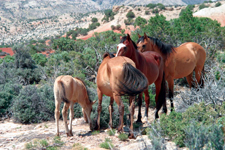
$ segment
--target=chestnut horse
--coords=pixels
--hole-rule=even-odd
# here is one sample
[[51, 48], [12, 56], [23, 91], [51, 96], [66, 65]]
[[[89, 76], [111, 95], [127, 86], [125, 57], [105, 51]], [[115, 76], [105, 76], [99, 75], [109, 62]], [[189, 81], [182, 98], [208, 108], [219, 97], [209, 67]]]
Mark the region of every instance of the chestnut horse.
[[[158, 53], [154, 52], [146, 52], [142, 53], [137, 50], [137, 45], [133, 42], [128, 34], [127, 36], [122, 37], [120, 43], [117, 47], [117, 52], [116, 56], [125, 56], [131, 59], [135, 62], [137, 69], [138, 69], [147, 77], [148, 81], [148, 85], [150, 85], [154, 82], [156, 89], [156, 97], [155, 95], [156, 109], [155, 118], [159, 118], [158, 113], [163, 104], [163, 110], [166, 114], [167, 110], [166, 105], [166, 95], [165, 82], [163, 69], [164, 67], [163, 59], [162, 58]], [[148, 117], [149, 97], [148, 89], [147, 88], [144, 92], [145, 96], [146, 109], [145, 110], [145, 117]], [[142, 94], [139, 94], [138, 101], [139, 109], [138, 114], [138, 118], [137, 122], [141, 122], [141, 112], [142, 98]]]
[[168, 83], [169, 89], [169, 96], [171, 103], [171, 111], [174, 109], [173, 102], [174, 83], [174, 79], [176, 79], [186, 77], [188, 83], [190, 87], [191, 88], [193, 84], [193, 71], [195, 71], [195, 86], [197, 87], [198, 83], [202, 88], [204, 85], [204, 81], [202, 77], [201, 79], [201, 72], [204, 72], [204, 65], [206, 58], [206, 53], [203, 47], [196, 43], [192, 42], [187, 42], [183, 44], [176, 48], [171, 45], [165, 44], [158, 39], [156, 38], [149, 37], [145, 34], [141, 37], [139, 34], [139, 39], [137, 42], [138, 49], [140, 52], [153, 51], [158, 53], [163, 57], [164, 61], [164, 66], [165, 78]]
[[129, 108], [130, 112], [131, 123], [130, 126], [130, 134], [129, 138], [133, 138], [134, 137], [133, 132], [133, 123], [134, 105], [135, 95], [136, 95], [142, 92], [146, 89], [148, 85], [148, 81], [144, 75], [135, 67], [135, 63], [130, 59], [129, 58], [120, 56], [121, 57], [114, 57], [114, 55], [109, 53], [105, 53], [103, 57], [103, 61], [99, 67], [97, 77], [97, 90], [99, 102], [98, 103], [98, 112], [97, 125], [98, 131], [100, 128], [100, 113], [102, 109], [102, 98], [103, 94], [110, 97], [110, 105], [109, 107], [110, 121], [109, 125], [112, 126], [112, 120], [113, 102], [114, 99], [117, 104], [119, 109], [120, 119], [120, 121], [118, 129], [119, 132], [122, 131], [123, 127], [124, 105], [121, 99], [122, 94], [123, 95], [128, 95], [130, 96], [129, 100], [130, 104]]
[[[92, 109], [92, 105], [97, 101], [93, 102], [89, 99], [87, 89], [83, 81], [77, 78], [73, 78], [72, 76], [67, 75], [63, 75], [58, 77], [57, 77], [54, 84], [54, 88], [55, 106], [55, 119], [57, 127], [57, 136], [59, 136], [59, 123], [60, 109], [60, 105], [62, 101], [64, 102], [64, 106], [62, 111], [63, 119], [66, 131], [67, 136], [73, 136], [72, 129], [72, 122], [74, 114], [73, 107], [75, 103], [79, 103], [83, 109], [83, 111], [85, 119], [87, 118], [88, 121], [90, 125], [90, 129], [92, 129], [91, 120], [90, 121], [90, 116]], [[70, 129], [68, 129], [67, 120], [67, 113], [69, 106], [70, 108]]]

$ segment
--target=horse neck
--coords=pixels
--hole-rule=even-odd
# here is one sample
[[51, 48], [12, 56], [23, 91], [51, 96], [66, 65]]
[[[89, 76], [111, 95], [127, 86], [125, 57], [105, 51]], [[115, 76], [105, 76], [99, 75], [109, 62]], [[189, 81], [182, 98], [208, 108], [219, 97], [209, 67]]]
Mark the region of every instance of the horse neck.
[[139, 68], [139, 62], [140, 58], [139, 60], [140, 54], [133, 46], [133, 49], [131, 53], [130, 52], [129, 56], [126, 57], [128, 57], [134, 61], [136, 65], [137, 68]]
[[168, 56], [167, 56], [161, 52], [161, 50], [157, 47], [159, 46], [154, 45], [153, 47], [154, 51], [158, 53], [162, 56], [164, 61], [166, 61]]

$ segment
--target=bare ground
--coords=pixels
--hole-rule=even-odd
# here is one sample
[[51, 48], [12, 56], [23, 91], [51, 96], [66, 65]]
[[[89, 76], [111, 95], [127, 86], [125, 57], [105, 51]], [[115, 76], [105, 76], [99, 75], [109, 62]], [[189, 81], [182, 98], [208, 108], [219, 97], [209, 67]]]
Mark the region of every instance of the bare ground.
[[[25, 125], [18, 123], [13, 123], [12, 120], [5, 120], [0, 123], [0, 149], [24, 149], [26, 144], [35, 140], [36, 139], [46, 139], [50, 145], [51, 145], [56, 133], [56, 128], [55, 123], [54, 121], [50, 121], [36, 124]], [[73, 119], [73, 134], [75, 134], [71, 137], [67, 137], [65, 133], [65, 129], [62, 120], [60, 120], [60, 135], [61, 139], [64, 143], [62, 147], [59, 149], [72, 149], [75, 143], [79, 143], [83, 146], [87, 148], [92, 150], [95, 149], [101, 149], [99, 145], [106, 140], [104, 139], [106, 138], [110, 138], [116, 149], [121, 149], [121, 148], [136, 142], [137, 142], [138, 137], [136, 140], [132, 139], [128, 139], [127, 141], [120, 141], [118, 137], [116, 136], [109, 136], [106, 130], [101, 130], [99, 134], [93, 135], [92, 135], [88, 124], [84, 122], [83, 118]], [[154, 120], [154, 109], [150, 109], [148, 121], [151, 122]], [[135, 115], [137, 114], [137, 108], [134, 110], [136, 110]], [[142, 109], [144, 112], [144, 107]], [[142, 126], [146, 126], [145, 124]]]

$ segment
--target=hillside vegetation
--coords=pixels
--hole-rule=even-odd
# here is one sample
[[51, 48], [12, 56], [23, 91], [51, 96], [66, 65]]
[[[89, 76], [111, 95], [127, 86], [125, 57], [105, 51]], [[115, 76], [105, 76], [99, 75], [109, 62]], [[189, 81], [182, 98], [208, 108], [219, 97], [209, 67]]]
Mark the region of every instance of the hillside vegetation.
[[[193, 17], [193, 12], [188, 8], [181, 13], [179, 18], [168, 21], [163, 15], [157, 15], [147, 20], [140, 17], [132, 21], [137, 25], [141, 27], [133, 32], [131, 36], [135, 43], [138, 38], [137, 33], [142, 35], [145, 33], [150, 36], [158, 38], [165, 43], [177, 46], [190, 41], [198, 43], [204, 47], [207, 53], [207, 59], [205, 65], [205, 87], [202, 89], [185, 89], [184, 91], [176, 90], [180, 92], [180, 96], [175, 98], [176, 103], [175, 111], [167, 115], [161, 115], [159, 121], [149, 124], [146, 132], [151, 140], [152, 145], [151, 149], [165, 149], [165, 138], [175, 142], [178, 147], [187, 147], [191, 149], [224, 149], [225, 129], [225, 56], [224, 50], [225, 32], [225, 27], [221, 27], [219, 23], [208, 18], [201, 18]], [[60, 75], [70, 75], [81, 78], [87, 85], [91, 95], [91, 100], [97, 100], [96, 87], [95, 81], [98, 68], [102, 60], [102, 55], [106, 52], [110, 52], [115, 53], [117, 44], [119, 44], [121, 34], [115, 33], [112, 30], [100, 33], [95, 33], [94, 36], [85, 41], [79, 39], [75, 41], [67, 37], [51, 39], [51, 47], [56, 51], [48, 57], [42, 54], [37, 53], [40, 49], [40, 43], [32, 44], [32, 41], [14, 46], [15, 55], [6, 57], [0, 60], [0, 118], [6, 118], [11, 117], [16, 122], [27, 124], [41, 122], [54, 119], [54, 107], [53, 84], [55, 79]], [[107, 105], [109, 105], [102, 100], [107, 109], [103, 109], [101, 120], [109, 120]], [[80, 105], [75, 105], [76, 117], [82, 117]], [[183, 83], [180, 86], [186, 87], [185, 79], [180, 79], [175, 82]], [[97, 112], [97, 108], [94, 104], [92, 118], [96, 116]], [[101, 121], [101, 127], [108, 128], [107, 121]], [[128, 112], [127, 105], [127, 100], [123, 98], [126, 105], [125, 111]], [[113, 124], [116, 128], [118, 122], [117, 118]], [[115, 113], [114, 118], [119, 116]], [[94, 18], [93, 23], [97, 23]], [[150, 93], [153, 97], [155, 93]]]

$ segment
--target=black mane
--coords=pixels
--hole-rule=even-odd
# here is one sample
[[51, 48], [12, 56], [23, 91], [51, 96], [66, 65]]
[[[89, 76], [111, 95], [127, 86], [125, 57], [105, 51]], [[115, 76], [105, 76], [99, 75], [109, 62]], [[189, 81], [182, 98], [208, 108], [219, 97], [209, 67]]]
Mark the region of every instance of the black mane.
[[103, 55], [103, 59], [108, 56], [111, 58], [115, 57], [115, 55], [109, 52], [105, 52]]
[[[174, 48], [175, 47], [169, 44], [166, 44], [159, 40], [159, 39], [148, 36], [148, 38], [150, 38], [153, 42], [153, 43], [157, 45], [160, 50], [163, 54], [168, 55], [174, 51], [175, 51]], [[137, 42], [138, 44], [141, 40], [141, 42], [144, 42], [144, 36], [143, 36], [139, 38]]]
[[[120, 39], [120, 43], [123, 43], [127, 38], [127, 36], [123, 36], [121, 40]], [[137, 47], [136, 43], [132, 40], [131, 40], [133, 44], [133, 45], [135, 48], [136, 51]]]

